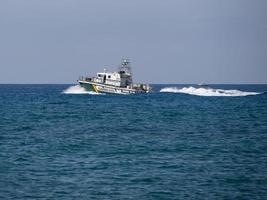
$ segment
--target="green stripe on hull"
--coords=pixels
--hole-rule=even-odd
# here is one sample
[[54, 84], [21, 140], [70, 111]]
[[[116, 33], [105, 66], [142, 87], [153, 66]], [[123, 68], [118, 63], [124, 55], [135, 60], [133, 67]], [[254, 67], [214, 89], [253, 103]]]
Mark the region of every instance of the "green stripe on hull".
[[80, 83], [82, 82], [79, 83], [81, 87], [82, 87], [87, 91], [98, 92], [96, 91], [95, 91], [94, 86], [93, 88], [92, 84], [86, 83]]

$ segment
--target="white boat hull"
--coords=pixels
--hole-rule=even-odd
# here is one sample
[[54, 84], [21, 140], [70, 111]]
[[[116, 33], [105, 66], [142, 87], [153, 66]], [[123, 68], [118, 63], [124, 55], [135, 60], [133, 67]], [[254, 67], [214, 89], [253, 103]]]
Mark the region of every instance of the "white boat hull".
[[118, 94], [127, 95], [131, 94], [144, 93], [148, 93], [148, 91], [144, 90], [131, 88], [127, 88], [110, 85], [99, 83], [88, 81], [82, 80], [78, 80], [79, 84], [84, 88], [89, 91], [93, 91], [97, 93], [103, 93]]

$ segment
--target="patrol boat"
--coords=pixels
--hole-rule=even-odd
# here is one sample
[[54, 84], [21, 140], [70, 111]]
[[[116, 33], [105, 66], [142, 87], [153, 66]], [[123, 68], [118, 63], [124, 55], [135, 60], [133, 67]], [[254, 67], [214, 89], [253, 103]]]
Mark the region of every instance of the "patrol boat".
[[104, 68], [104, 72], [97, 73], [97, 77], [80, 77], [78, 81], [81, 87], [85, 88], [88, 91], [92, 91], [98, 93], [124, 94], [126, 95], [129, 94], [147, 93], [151, 92], [151, 87], [147, 84], [133, 84], [131, 69], [129, 59], [122, 59], [118, 72], [107, 72]]

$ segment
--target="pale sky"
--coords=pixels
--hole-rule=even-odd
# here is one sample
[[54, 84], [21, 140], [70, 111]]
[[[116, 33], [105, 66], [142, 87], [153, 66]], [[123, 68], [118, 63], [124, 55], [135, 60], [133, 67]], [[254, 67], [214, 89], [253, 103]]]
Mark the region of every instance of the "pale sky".
[[80, 75], [94, 75], [105, 67], [111, 71], [116, 70], [122, 57], [127, 57], [131, 59], [135, 82], [161, 83], [267, 83], [267, 0], [261, 0], [0, 0], [0, 83], [74, 83]]

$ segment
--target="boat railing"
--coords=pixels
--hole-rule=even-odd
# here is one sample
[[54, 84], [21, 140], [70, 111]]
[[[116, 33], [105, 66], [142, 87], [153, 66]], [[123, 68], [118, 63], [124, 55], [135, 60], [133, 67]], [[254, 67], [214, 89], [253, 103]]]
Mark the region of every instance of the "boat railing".
[[84, 81], [94, 81], [95, 78], [87, 77], [81, 76], [80, 75], [79, 80]]

